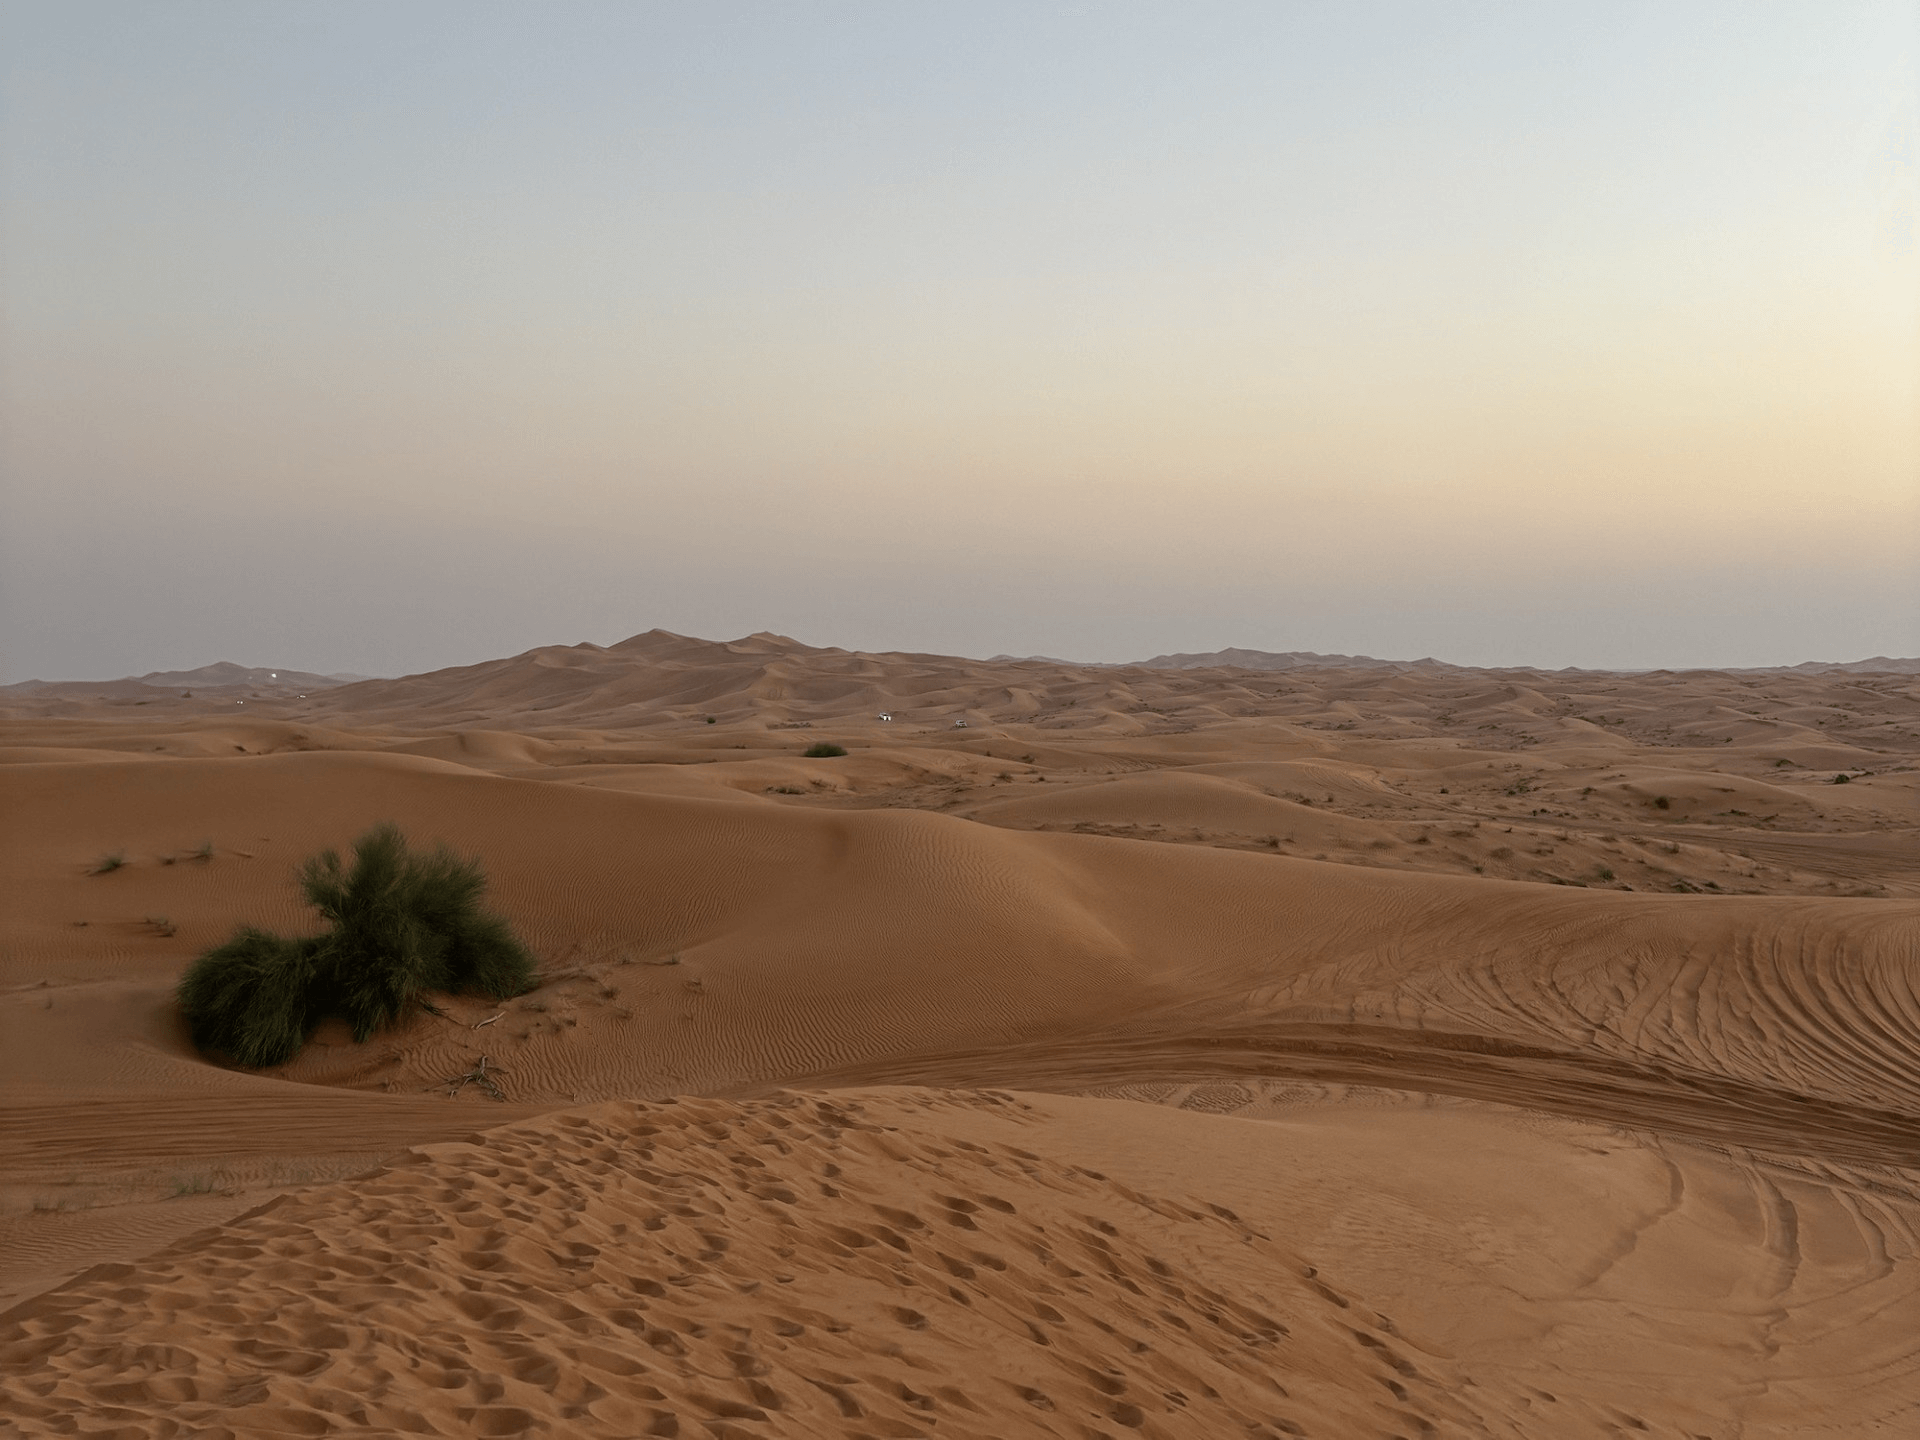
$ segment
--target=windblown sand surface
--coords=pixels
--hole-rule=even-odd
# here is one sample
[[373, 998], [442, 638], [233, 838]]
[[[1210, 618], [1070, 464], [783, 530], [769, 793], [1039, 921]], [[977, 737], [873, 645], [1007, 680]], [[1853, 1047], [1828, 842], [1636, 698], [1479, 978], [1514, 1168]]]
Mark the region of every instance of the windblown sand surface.
[[[1152, 670], [819, 651], [766, 635], [723, 646], [654, 632], [612, 648], [559, 647], [463, 670], [319, 690], [59, 686], [7, 697], [0, 749], [5, 909], [0, 1351], [7, 1422], [23, 1434], [1090, 1435], [1906, 1436], [1920, 1423], [1920, 683], [1913, 674], [1629, 676], [1445, 670]], [[170, 1006], [184, 963], [241, 921], [304, 929], [291, 867], [385, 818], [479, 856], [548, 981], [504, 1007], [458, 997], [361, 1047], [332, 1027], [282, 1072], [241, 1073], [195, 1054]], [[508, 1099], [447, 1089], [485, 1057]]]

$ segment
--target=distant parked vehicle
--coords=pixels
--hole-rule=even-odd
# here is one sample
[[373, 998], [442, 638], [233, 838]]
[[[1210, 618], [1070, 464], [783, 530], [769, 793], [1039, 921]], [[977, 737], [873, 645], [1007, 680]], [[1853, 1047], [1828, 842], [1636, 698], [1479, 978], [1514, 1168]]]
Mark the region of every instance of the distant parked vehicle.
[[953, 723], [953, 728], [968, 728], [968, 722], [963, 719], [956, 719]]
[[885, 723], [891, 723], [893, 719], [892, 712], [882, 712], [877, 717], [878, 721]]

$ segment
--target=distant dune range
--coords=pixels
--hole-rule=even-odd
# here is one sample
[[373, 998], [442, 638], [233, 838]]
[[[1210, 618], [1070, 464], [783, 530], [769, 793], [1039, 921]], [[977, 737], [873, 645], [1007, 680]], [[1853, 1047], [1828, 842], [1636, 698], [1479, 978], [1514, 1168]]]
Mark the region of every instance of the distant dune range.
[[[1617, 672], [1586, 670], [1536, 671], [1523, 667], [1483, 672], [1433, 659], [1394, 661], [1365, 656], [1227, 648], [1215, 652], [1167, 654], [1136, 662], [1093, 665], [1050, 657], [998, 655], [984, 662], [932, 655], [867, 654], [830, 647], [812, 647], [766, 631], [729, 644], [700, 641], [655, 629], [607, 649], [587, 644], [542, 649], [510, 660], [434, 673], [441, 677], [511, 666], [535, 656], [590, 652], [651, 666], [727, 664], [724, 656], [763, 656], [763, 662], [789, 672], [795, 664], [827, 674], [873, 674], [865, 665], [848, 670], [837, 661], [924, 664], [937, 674], [942, 665], [961, 668], [1007, 665], [1042, 665], [1065, 670], [1343, 670], [1448, 671], [1464, 674], [1483, 674], [1605, 677], [1614, 674], [1671, 674], [1676, 672]], [[145, 698], [143, 689], [201, 688], [250, 688], [306, 692], [366, 681], [372, 677], [353, 674], [324, 674], [217, 662], [193, 670], [160, 672], [102, 682], [30, 680], [0, 687], [0, 696], [94, 696], [109, 692], [135, 699]], [[1920, 658], [1875, 657], [1851, 662], [1809, 661], [1792, 666], [1734, 669], [1715, 673], [1742, 675], [1920, 674]]]
[[[1920, 1401], [1920, 688], [1910, 661], [1880, 669], [1620, 675], [1364, 663], [1107, 667], [813, 649], [765, 633], [723, 645], [658, 632], [390, 681], [144, 685], [145, 691], [17, 686], [0, 695], [5, 911], [0, 1166], [3, 1393], [24, 1434], [53, 1434], [78, 1415], [126, 1434], [408, 1433], [637, 1435], [1850, 1435], [1898, 1432]], [[241, 920], [299, 929], [292, 865], [384, 818], [479, 856], [548, 980], [504, 1007], [457, 998], [362, 1047], [331, 1027], [283, 1071], [234, 1072], [193, 1053], [168, 1002], [182, 964]], [[508, 1102], [446, 1090], [485, 1055]]]

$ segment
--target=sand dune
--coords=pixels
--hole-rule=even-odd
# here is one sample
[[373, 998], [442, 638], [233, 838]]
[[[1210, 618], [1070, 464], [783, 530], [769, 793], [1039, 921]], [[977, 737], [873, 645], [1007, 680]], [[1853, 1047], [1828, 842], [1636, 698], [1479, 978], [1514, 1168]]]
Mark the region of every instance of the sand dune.
[[[556, 1420], [575, 1434], [1005, 1434], [1008, 1427], [1076, 1432], [1085, 1424], [1204, 1433], [1304, 1434], [1288, 1412], [1351, 1427], [1475, 1417], [1450, 1364], [1413, 1350], [1386, 1316], [1361, 1311], [1307, 1264], [1227, 1210], [1160, 1198], [1007, 1143], [984, 1145], [943, 1132], [944, 1108], [1020, 1113], [1018, 1101], [917, 1095], [878, 1102], [796, 1098], [749, 1104], [605, 1105], [427, 1150], [369, 1180], [315, 1189], [179, 1244], [139, 1267], [107, 1266], [8, 1317], [7, 1360], [42, 1375], [22, 1413], [45, 1421], [102, 1400], [137, 1413], [160, 1404], [201, 1434], [335, 1428], [504, 1435]], [[233, 1323], [222, 1340], [196, 1324], [195, 1294], [217, 1294]], [[86, 1332], [99, 1324], [118, 1330], [106, 1350]], [[183, 1328], [216, 1343], [183, 1347]]]
[[[5, 935], [0, 1150], [8, 1404], [27, 1434], [88, 1416], [120, 1433], [1159, 1434], [1859, 1435], [1920, 1405], [1920, 844], [1920, 682], [1905, 674], [1568, 676], [1442, 670], [1152, 671], [813, 650], [767, 634], [723, 645], [652, 632], [615, 647], [555, 647], [487, 665], [230, 706], [14, 693], [0, 741]], [[293, 865], [384, 818], [478, 856], [547, 974], [541, 989], [499, 1007], [456, 996], [363, 1047], [332, 1026], [282, 1071], [236, 1072], [192, 1052], [168, 999], [182, 965], [241, 921], [301, 929]], [[445, 1090], [485, 1055], [509, 1102]]]

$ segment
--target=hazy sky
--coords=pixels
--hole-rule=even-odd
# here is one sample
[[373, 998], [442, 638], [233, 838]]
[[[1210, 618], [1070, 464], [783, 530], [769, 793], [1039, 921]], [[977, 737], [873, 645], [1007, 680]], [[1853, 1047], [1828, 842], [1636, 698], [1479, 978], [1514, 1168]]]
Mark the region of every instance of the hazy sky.
[[99, 3], [0, 4], [1, 678], [97, 678], [216, 660], [392, 674], [660, 627], [721, 639], [769, 628], [818, 644], [1114, 660], [1231, 645], [1550, 665], [1758, 664], [1920, 652], [1920, 272], [1915, 195], [1920, 7], [1912, 3], [1010, 3]]

